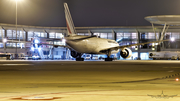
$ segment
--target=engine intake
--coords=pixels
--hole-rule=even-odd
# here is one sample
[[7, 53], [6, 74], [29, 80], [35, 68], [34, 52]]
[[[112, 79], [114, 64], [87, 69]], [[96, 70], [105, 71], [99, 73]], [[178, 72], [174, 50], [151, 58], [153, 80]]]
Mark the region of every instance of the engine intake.
[[130, 58], [132, 56], [132, 52], [131, 49], [127, 48], [126, 48], [122, 51], [121, 49], [120, 53], [121, 57], [125, 59], [128, 58]]
[[82, 54], [75, 51], [71, 51], [71, 55], [73, 58], [77, 58], [81, 57]]
[[151, 53], [148, 55], [152, 57], [153, 55], [153, 53]]

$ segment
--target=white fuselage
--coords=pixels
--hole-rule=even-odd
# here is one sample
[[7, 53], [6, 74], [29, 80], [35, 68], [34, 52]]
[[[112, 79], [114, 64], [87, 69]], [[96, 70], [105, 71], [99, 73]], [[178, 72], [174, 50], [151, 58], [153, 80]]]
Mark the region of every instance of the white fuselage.
[[[116, 41], [108, 39], [98, 38], [96, 37], [86, 38], [90, 36], [80, 36], [76, 35], [78, 36], [67, 37], [65, 38], [66, 40], [67, 45], [69, 46], [76, 51], [80, 53], [98, 54], [106, 54], [99, 51], [106, 49], [113, 47], [116, 47], [120, 45], [116, 42]], [[120, 50], [115, 50], [117, 51], [112, 51], [111, 54], [117, 53]], [[81, 40], [76, 40], [79, 39]]]

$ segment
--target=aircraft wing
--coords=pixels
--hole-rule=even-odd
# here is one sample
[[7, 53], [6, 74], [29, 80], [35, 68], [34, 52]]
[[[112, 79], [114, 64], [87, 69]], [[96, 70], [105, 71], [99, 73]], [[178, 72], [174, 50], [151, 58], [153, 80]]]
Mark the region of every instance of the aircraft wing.
[[32, 43], [29, 41], [24, 41], [12, 40], [7, 40], [7, 42], [11, 42], [20, 43]]
[[106, 49], [100, 50], [100, 52], [104, 52], [108, 50], [112, 50], [111, 51], [119, 49], [123, 49], [127, 47], [135, 46], [147, 44], [152, 43], [157, 43], [165, 41], [170, 41], [170, 39], [167, 40], [155, 41], [142, 43], [134, 44], [121, 46], [108, 48]]
[[48, 45], [56, 47], [65, 47], [63, 48], [67, 47], [65, 48], [71, 48], [71, 47], [63, 45], [58, 45], [52, 44], [40, 43], [33, 43], [30, 41], [21, 41], [11, 40], [7, 40], [7, 42], [11, 42], [20, 43], [18, 42], [24, 43], [28, 43], [40, 45]]
[[38, 45], [47, 45], [51, 46], [58, 47], [70, 48], [71, 50], [71, 47], [63, 45], [59, 45], [51, 44], [42, 43], [38, 43]]

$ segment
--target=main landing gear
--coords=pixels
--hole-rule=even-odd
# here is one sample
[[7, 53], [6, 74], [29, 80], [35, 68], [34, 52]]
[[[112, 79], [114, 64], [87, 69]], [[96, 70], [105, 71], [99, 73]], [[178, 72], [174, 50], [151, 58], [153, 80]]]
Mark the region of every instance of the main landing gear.
[[81, 58], [82, 54], [80, 53], [79, 52], [77, 59], [76, 57], [76, 61], [84, 61], [84, 58]]
[[106, 58], [105, 57], [105, 61], [112, 61], [114, 59], [112, 58], [108, 58], [110, 57]]
[[112, 61], [113, 59], [114, 58], [110, 58], [111, 52], [109, 49], [107, 53], [107, 58], [105, 58], [105, 61]]
[[76, 61], [84, 61], [84, 58], [76, 58]]

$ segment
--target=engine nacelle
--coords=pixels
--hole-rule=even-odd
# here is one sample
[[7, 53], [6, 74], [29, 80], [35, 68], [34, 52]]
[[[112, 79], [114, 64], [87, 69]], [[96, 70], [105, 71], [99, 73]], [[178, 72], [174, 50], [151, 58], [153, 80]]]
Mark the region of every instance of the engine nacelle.
[[127, 48], [126, 48], [122, 51], [121, 49], [120, 53], [121, 57], [125, 59], [128, 58], [130, 58], [132, 56], [132, 52], [131, 49]]
[[78, 57], [82, 55], [82, 54], [75, 51], [71, 51], [71, 56], [74, 58], [80, 58]]

